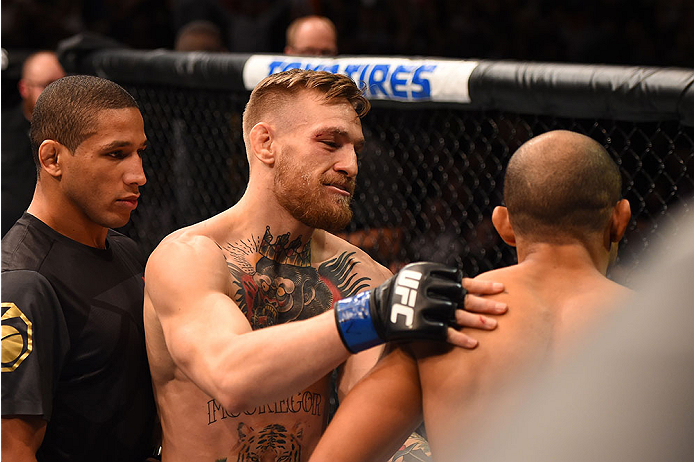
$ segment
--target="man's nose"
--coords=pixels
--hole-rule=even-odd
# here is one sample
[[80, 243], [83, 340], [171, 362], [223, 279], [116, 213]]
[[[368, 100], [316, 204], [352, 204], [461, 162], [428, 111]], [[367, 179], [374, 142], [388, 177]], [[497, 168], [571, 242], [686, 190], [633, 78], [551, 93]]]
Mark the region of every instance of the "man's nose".
[[357, 176], [358, 170], [358, 165], [357, 156], [356, 152], [353, 147], [345, 148], [343, 155], [339, 160], [334, 166], [334, 170], [335, 170], [344, 174], [348, 177], [353, 178]]
[[137, 184], [138, 186], [142, 186], [146, 183], [147, 179], [142, 166], [142, 158], [138, 155], [133, 155], [129, 163], [128, 168], [124, 176], [124, 182], [127, 184]]

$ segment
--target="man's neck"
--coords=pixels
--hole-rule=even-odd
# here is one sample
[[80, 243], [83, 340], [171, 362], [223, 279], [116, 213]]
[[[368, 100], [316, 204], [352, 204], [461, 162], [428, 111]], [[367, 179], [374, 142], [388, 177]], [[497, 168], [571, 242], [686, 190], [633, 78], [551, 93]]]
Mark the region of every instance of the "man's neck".
[[546, 269], [548, 277], [554, 274], [556, 269], [561, 268], [561, 274], [586, 271], [591, 272], [597, 271], [603, 275], [606, 274], [609, 258], [609, 254], [597, 248], [591, 249], [578, 242], [560, 244], [541, 242], [519, 242], [517, 246], [518, 263], [532, 264]]
[[64, 201], [49, 201], [42, 192], [40, 187], [37, 186], [34, 196], [27, 212], [36, 217], [55, 231], [79, 243], [92, 247], [102, 249], [106, 248], [106, 239], [108, 232], [108, 228], [98, 225], [87, 218], [85, 214], [68, 202]]
[[273, 200], [264, 198], [260, 200], [256, 200], [245, 195], [233, 208], [235, 215], [242, 221], [246, 223], [242, 226], [254, 235], [258, 235], [262, 238], [265, 234], [267, 228], [273, 236], [287, 235], [288, 241], [292, 242], [298, 239], [300, 243], [300, 247], [305, 247], [312, 239], [316, 230], [313, 228], [302, 223], [296, 219], [282, 207]]

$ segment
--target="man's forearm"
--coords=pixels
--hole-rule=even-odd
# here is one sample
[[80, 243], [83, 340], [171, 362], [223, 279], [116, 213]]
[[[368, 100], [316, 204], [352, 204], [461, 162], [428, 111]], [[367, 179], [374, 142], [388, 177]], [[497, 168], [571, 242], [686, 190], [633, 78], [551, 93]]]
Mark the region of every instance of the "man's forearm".
[[422, 420], [421, 392], [415, 360], [398, 347], [388, 353], [354, 388], [341, 403], [332, 421], [325, 432], [311, 457], [310, 462], [341, 462], [364, 461], [383, 462], [389, 459], [398, 449]]
[[207, 367], [209, 374], [206, 380], [201, 373], [203, 383], [199, 385], [231, 412], [240, 412], [262, 404], [279, 400], [307, 388], [351, 356], [340, 339], [332, 310], [310, 319], [274, 326], [238, 335], [222, 352], [211, 352]]

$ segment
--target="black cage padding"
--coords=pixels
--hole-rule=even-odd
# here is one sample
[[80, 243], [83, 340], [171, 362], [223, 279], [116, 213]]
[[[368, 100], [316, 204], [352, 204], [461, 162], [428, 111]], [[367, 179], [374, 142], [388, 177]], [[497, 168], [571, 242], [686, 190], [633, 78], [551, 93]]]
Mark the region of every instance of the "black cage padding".
[[[620, 259], [610, 274], [613, 279], [627, 283], [653, 246], [664, 224], [676, 224], [682, 214], [690, 213], [694, 188], [694, 97], [692, 88], [694, 70], [495, 61], [481, 61], [469, 79], [470, 104], [372, 101], [373, 109], [362, 121], [367, 144], [360, 160], [353, 219], [342, 235], [394, 270], [411, 261], [430, 260], [459, 265], [468, 276], [516, 262], [515, 251], [500, 240], [489, 220], [494, 206], [502, 204], [502, 183], [505, 165], [513, 152], [527, 139], [553, 129], [568, 129], [588, 135], [603, 144], [621, 168], [624, 195], [632, 205], [632, 219], [621, 247]], [[59, 50], [68, 72], [98, 75], [118, 82], [134, 95], [142, 111], [150, 146], [143, 160], [148, 182], [142, 189], [141, 203], [123, 231], [138, 241], [145, 252], [150, 252], [163, 237], [174, 230], [209, 217], [232, 206], [244, 192], [249, 171], [241, 131], [241, 114], [250, 93], [243, 85], [242, 72], [249, 55], [127, 50], [116, 46], [97, 46], [77, 40]]]

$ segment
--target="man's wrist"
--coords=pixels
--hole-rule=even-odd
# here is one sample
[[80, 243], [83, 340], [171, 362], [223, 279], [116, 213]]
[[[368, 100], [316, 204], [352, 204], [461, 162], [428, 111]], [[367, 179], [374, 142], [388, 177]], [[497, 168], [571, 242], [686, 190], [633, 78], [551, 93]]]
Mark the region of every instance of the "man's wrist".
[[355, 353], [368, 349], [379, 344], [383, 343], [383, 339], [378, 335], [371, 316], [370, 304], [371, 295], [370, 291], [365, 291], [354, 296], [339, 300], [334, 304], [335, 319], [342, 342], [350, 352]]

